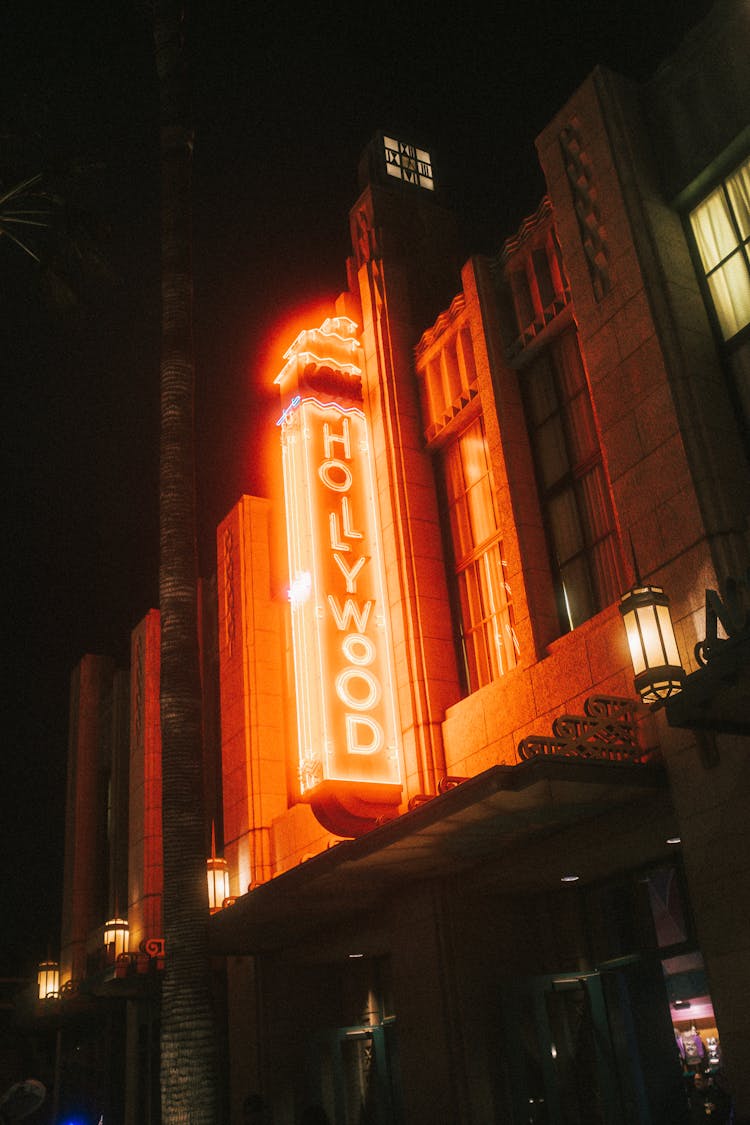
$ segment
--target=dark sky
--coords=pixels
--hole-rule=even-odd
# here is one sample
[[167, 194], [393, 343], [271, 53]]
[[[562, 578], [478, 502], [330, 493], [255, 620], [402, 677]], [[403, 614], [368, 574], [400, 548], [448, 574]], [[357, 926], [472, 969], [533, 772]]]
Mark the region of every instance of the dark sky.
[[[61, 178], [106, 264], [106, 276], [86, 274], [80, 306], [68, 316], [49, 312], [30, 261], [0, 237], [0, 341], [5, 513], [2, 765], [2, 849], [0, 975], [27, 970], [58, 945], [69, 674], [83, 652], [109, 652], [122, 663], [127, 659], [129, 631], [157, 599], [158, 181], [155, 89], [148, 26], [135, 0], [72, 0], [62, 7], [43, 0], [8, 0], [0, 53], [0, 185], [48, 166], [69, 171]], [[438, 7], [435, 3], [293, 5], [239, 0], [187, 0], [195, 130], [194, 253], [201, 558], [209, 565], [213, 528], [243, 491], [266, 492], [263, 421], [273, 413], [262, 379], [283, 319], [308, 302], [333, 299], [344, 286], [348, 209], [356, 199], [358, 154], [378, 127], [432, 149], [439, 179], [465, 224], [467, 252], [494, 251], [536, 207], [544, 189], [532, 146], [536, 134], [598, 61], [635, 78], [646, 78], [709, 6], [709, 0], [503, 0]]]

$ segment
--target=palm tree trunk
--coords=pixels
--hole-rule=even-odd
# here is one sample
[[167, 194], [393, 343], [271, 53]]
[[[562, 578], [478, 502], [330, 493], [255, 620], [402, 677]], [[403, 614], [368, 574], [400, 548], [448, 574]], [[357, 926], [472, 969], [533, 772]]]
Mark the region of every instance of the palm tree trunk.
[[201, 694], [198, 637], [194, 438], [194, 384], [190, 199], [193, 138], [189, 126], [182, 10], [178, 0], [154, 0], [154, 34], [161, 112], [162, 314], [160, 496], [161, 717], [162, 752], [165, 970], [161, 1017], [161, 1089], [163, 1125], [214, 1125], [217, 1118], [216, 1040], [211, 999], [201, 753]]

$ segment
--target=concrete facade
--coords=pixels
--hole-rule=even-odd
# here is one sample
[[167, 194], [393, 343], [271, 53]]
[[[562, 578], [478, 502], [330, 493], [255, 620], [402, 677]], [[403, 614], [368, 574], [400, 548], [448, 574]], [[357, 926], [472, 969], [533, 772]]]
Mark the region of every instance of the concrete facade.
[[[735, 60], [734, 78], [747, 70], [736, 51], [742, 6], [723, 4], [645, 89], [598, 68], [536, 139], [548, 196], [494, 259], [472, 258], [455, 277], [453, 292], [429, 322], [414, 295], [421, 247], [403, 232], [442, 221], [434, 203], [374, 182], [351, 211], [350, 288], [337, 305], [362, 325], [364, 402], [374, 431], [379, 512], [385, 545], [406, 777], [400, 819], [351, 844], [317, 839], [314, 821], [296, 804], [272, 825], [271, 839], [294, 839], [264, 896], [252, 894], [214, 921], [217, 948], [254, 956], [239, 959], [261, 985], [268, 1040], [251, 1073], [281, 1121], [295, 1121], [306, 1097], [321, 1101], [336, 1122], [355, 1120], [346, 1087], [358, 1072], [366, 1120], [391, 1121], [583, 1120], [586, 1111], [605, 1122], [685, 1120], [684, 1083], [674, 1056], [674, 1029], [687, 1032], [689, 1007], [673, 1006], [693, 971], [713, 1006], [692, 1005], [704, 1037], [721, 1039], [723, 1078], [734, 1092], [738, 1119], [750, 1112], [746, 1074], [748, 973], [746, 913], [748, 839], [742, 811], [748, 802], [747, 737], [694, 734], [636, 707], [637, 741], [649, 760], [635, 791], [619, 781], [570, 775], [564, 796], [550, 777], [531, 783], [519, 800], [483, 797], [469, 814], [457, 795], [499, 769], [525, 776], [524, 745], [596, 713], [595, 699], [634, 699], [633, 672], [617, 602], [638, 572], [669, 592], [681, 661], [688, 674], [697, 669], [694, 647], [706, 634], [704, 594], [747, 568], [749, 495], [745, 429], [695, 265], [686, 214], [712, 180], [746, 155], [736, 107], [712, 139], [702, 123], [702, 167], [685, 159], [682, 180], [662, 156], [671, 145], [689, 154], [689, 138], [668, 135], [675, 121], [667, 106], [692, 69], [708, 99], [712, 70], [695, 44], [706, 35]], [[597, 510], [608, 555], [598, 603], [572, 630], [561, 624], [538, 450], [529, 427], [528, 382], [562, 352], [579, 354], [592, 452], [603, 497]], [[441, 478], [443, 450], [480, 417], [485, 435], [516, 651], [504, 673], [472, 687], [462, 671]], [[548, 1027], [554, 1051], [555, 993], [576, 981], [587, 996], [595, 1027], [604, 1011], [611, 1054], [587, 1072], [594, 1112], [566, 1088], [565, 1064], [530, 1058], [529, 1037]], [[690, 923], [674, 947], [648, 936], [665, 871], [679, 878]], [[365, 1042], [371, 1085], [343, 1048], [347, 1035]], [[248, 1057], [240, 1044], [233, 1071], [242, 1073]], [[653, 910], [643, 911], [642, 886], [649, 885]], [[560, 887], [567, 871], [579, 875], [574, 887]], [[512, 1045], [523, 1024], [526, 1047]], [[747, 105], [746, 81], [734, 102]], [[295, 895], [296, 915], [283, 907]], [[432, 829], [419, 825], [433, 811]]]

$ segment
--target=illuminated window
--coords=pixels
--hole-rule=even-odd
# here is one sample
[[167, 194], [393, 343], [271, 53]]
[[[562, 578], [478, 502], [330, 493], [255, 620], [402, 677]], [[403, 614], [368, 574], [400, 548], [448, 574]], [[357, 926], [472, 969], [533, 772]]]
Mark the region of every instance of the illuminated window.
[[493, 484], [482, 418], [478, 417], [442, 452], [442, 465], [448, 507], [460, 617], [460, 632], [468, 689], [472, 691], [498, 677], [516, 664], [516, 643], [510, 592], [506, 578], [506, 566], [499, 534]]
[[520, 374], [523, 393], [556, 583], [561, 624], [566, 630], [574, 628], [619, 597], [622, 583], [613, 519], [588, 389], [575, 333], [567, 332]]
[[728, 177], [697, 207], [690, 214], [690, 221], [710, 294], [724, 340], [729, 340], [750, 322], [750, 258], [748, 253], [750, 241], [750, 157], [733, 174]]
[[747, 425], [750, 421], [750, 157], [729, 176], [697, 207], [690, 214], [690, 221], [708, 292], [722, 338], [726, 343], [725, 358], [731, 379], [732, 393], [742, 420]]

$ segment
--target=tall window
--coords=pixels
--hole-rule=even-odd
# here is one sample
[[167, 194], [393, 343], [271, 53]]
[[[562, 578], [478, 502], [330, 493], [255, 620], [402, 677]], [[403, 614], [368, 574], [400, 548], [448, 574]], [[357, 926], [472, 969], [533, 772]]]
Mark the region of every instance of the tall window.
[[729, 340], [750, 322], [750, 157], [690, 213], [690, 220], [709, 290], [724, 340]]
[[703, 269], [705, 280], [723, 339], [727, 343], [726, 359], [744, 422], [750, 424], [750, 157], [690, 213], [690, 222]]
[[575, 332], [565, 332], [520, 375], [523, 393], [557, 591], [561, 626], [566, 629], [574, 628], [619, 597], [622, 583], [613, 518], [587, 384]]
[[453, 549], [460, 616], [460, 631], [468, 689], [472, 691], [498, 677], [516, 664], [516, 645], [510, 592], [506, 579], [506, 565], [499, 533], [494, 488], [488, 456], [483, 423], [480, 416], [468, 425], [443, 451], [442, 460]]

